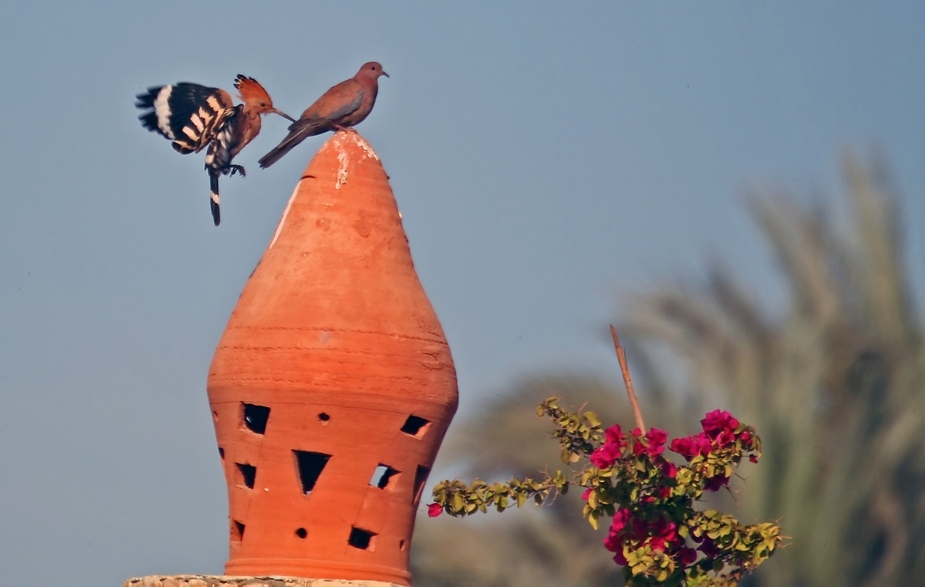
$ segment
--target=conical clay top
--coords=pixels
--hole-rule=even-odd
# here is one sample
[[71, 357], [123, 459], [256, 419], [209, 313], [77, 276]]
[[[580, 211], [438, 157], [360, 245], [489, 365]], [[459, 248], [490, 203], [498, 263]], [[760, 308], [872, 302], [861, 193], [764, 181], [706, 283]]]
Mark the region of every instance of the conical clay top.
[[[417, 277], [397, 206], [384, 170], [373, 148], [355, 131], [341, 131], [326, 142], [308, 165], [285, 211], [275, 235], [244, 290], [230, 320], [215, 357], [210, 384], [219, 376], [246, 378], [257, 374], [248, 372], [251, 366], [222, 364], [224, 348], [260, 348], [276, 344], [272, 341], [285, 337], [301, 351], [312, 349], [353, 353], [361, 349], [343, 347], [341, 334], [366, 335], [375, 339], [366, 342], [377, 347], [396, 337], [417, 339], [446, 347], [444, 333]], [[258, 376], [297, 384], [314, 382], [320, 377], [334, 377], [333, 373], [321, 374], [315, 364], [307, 374], [302, 360], [294, 359], [261, 364]], [[456, 379], [447, 347], [442, 353], [415, 357], [412, 361]], [[361, 360], [352, 362], [348, 373], [340, 373], [341, 377], [360, 378], [384, 366]], [[399, 362], [410, 357], [395, 357]]]

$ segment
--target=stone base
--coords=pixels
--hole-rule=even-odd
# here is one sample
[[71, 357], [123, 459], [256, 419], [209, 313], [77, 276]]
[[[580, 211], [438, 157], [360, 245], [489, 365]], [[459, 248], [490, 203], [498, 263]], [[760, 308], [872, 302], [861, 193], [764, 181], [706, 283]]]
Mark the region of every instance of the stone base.
[[252, 577], [246, 576], [184, 575], [165, 576], [156, 575], [144, 577], [131, 578], [124, 581], [123, 587], [407, 587], [402, 585], [386, 582], [359, 580], [353, 581], [329, 579], [318, 579], [275, 576]]

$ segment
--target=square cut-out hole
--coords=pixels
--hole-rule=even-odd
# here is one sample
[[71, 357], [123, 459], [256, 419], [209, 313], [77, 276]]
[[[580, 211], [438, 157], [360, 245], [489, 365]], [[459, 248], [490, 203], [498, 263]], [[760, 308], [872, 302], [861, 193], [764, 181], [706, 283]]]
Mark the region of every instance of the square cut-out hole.
[[237, 542], [242, 542], [245, 529], [245, 525], [237, 520], [232, 520], [231, 531], [231, 540]]
[[243, 463], [235, 463], [235, 483], [239, 486], [244, 486], [250, 489], [254, 488], [256, 472], [256, 467]]
[[413, 501], [416, 505], [420, 500], [424, 485], [430, 473], [430, 468], [419, 465], [416, 469], [415, 474]]
[[379, 464], [376, 468], [370, 481], [370, 486], [376, 487], [381, 489], [385, 489], [396, 479], [400, 472], [386, 465]]
[[310, 494], [318, 480], [331, 455], [321, 453], [293, 450], [296, 462], [297, 473], [299, 478], [302, 490], [305, 495]]
[[353, 526], [348, 540], [348, 544], [353, 547], [359, 549], [373, 551], [373, 540], [376, 534], [370, 531], [362, 529]]
[[265, 434], [270, 411], [269, 407], [252, 404], [243, 403], [243, 421], [244, 425], [248, 430], [261, 435]]
[[411, 414], [406, 420], [400, 431], [416, 438], [422, 438], [425, 434], [431, 423], [426, 419]]

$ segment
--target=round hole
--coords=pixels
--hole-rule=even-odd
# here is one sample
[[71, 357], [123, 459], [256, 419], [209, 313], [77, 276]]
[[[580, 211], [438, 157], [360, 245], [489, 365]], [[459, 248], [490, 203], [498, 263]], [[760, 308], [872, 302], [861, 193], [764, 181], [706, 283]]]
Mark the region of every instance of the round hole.
[[326, 413], [323, 412], [318, 414], [318, 417], [319, 421], [323, 422], [327, 422], [330, 420], [330, 416]]
[[298, 528], [295, 532], [296, 536], [301, 539], [305, 539], [307, 536], [307, 532], [305, 528]]

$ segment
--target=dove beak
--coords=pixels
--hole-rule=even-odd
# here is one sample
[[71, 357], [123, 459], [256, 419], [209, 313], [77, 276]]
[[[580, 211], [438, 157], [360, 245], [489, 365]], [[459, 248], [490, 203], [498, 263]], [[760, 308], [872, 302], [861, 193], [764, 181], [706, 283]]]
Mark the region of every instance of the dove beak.
[[388, 73], [383, 70], [382, 71], [381, 75], [385, 76], [386, 77], [390, 77]]

